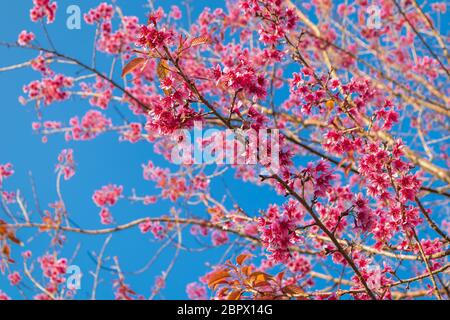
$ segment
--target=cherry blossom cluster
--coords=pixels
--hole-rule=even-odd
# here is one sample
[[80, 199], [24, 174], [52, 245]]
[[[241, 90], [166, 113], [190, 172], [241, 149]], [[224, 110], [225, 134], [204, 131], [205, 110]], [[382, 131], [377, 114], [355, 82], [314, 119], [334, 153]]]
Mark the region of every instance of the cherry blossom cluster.
[[134, 300], [136, 299], [143, 300], [144, 297], [139, 295], [127, 284], [121, 278], [117, 280], [114, 280], [113, 285], [113, 286], [115, 290], [114, 295], [116, 300]]
[[58, 156], [58, 163], [56, 166], [56, 170], [61, 173], [64, 177], [65, 180], [68, 180], [75, 175], [75, 164], [73, 154], [73, 149], [65, 149], [61, 151], [61, 152]]
[[160, 49], [164, 45], [169, 45], [174, 39], [174, 32], [171, 30], [165, 30], [164, 28], [160, 30], [153, 26], [142, 25], [139, 30], [140, 34], [139, 35], [138, 44], [145, 47], [152, 49]]
[[[29, 85], [24, 86], [23, 91], [28, 94], [28, 98], [31, 100], [43, 101], [44, 105], [49, 105], [57, 101], [63, 101], [68, 99], [71, 94], [64, 90], [73, 85], [73, 79], [65, 76], [61, 74], [58, 74], [51, 78], [46, 78], [40, 81], [39, 80], [33, 81]], [[26, 99], [21, 98], [22, 103], [26, 103]]]
[[[57, 256], [53, 254], [48, 254], [43, 256], [38, 259], [43, 275], [48, 281], [46, 287], [46, 291], [51, 294], [54, 294], [58, 292], [58, 288], [63, 282], [64, 284], [66, 280], [65, 276], [68, 268], [67, 259], [63, 258], [57, 258]], [[47, 293], [41, 293], [35, 296], [35, 300], [49, 300], [51, 299]]]
[[137, 17], [129, 16], [125, 16], [121, 18], [121, 23], [120, 27], [117, 31], [113, 31], [113, 24], [112, 20], [114, 16], [114, 10], [113, 6], [103, 2], [96, 8], [94, 8], [84, 15], [85, 22], [89, 24], [98, 24], [98, 39], [96, 44], [98, 49], [103, 52], [111, 54], [115, 54], [131, 50], [132, 46], [137, 39], [138, 31], [138, 21]]
[[91, 24], [98, 23], [102, 21], [107, 21], [111, 20], [114, 14], [114, 7], [104, 2], [97, 7], [92, 9], [90, 9], [88, 13], [84, 14], [84, 19], [86, 23]]
[[296, 233], [296, 229], [303, 220], [304, 214], [298, 203], [293, 200], [289, 200], [286, 204], [281, 207], [274, 205], [270, 206], [265, 213], [264, 217], [258, 218], [258, 228], [261, 233], [261, 239], [263, 244], [270, 253], [271, 258], [276, 262], [287, 262], [291, 256], [290, 247], [301, 241], [301, 237]]
[[336, 176], [334, 175], [329, 162], [322, 160], [316, 161], [318, 162], [308, 164], [307, 168], [301, 170], [298, 176], [303, 182], [305, 184], [311, 183], [313, 187], [313, 197], [325, 197], [327, 193], [331, 188], [331, 185]]
[[258, 75], [255, 71], [247, 57], [242, 56], [238, 58], [240, 63], [235, 64], [231, 67], [225, 67], [222, 72], [219, 66], [214, 71], [214, 77], [217, 82], [221, 82], [229, 88], [235, 91], [239, 91], [243, 90], [250, 95], [262, 99], [266, 96], [266, 82], [263, 75]]
[[229, 242], [229, 238], [227, 232], [218, 230], [214, 230], [211, 235], [211, 240], [213, 245], [216, 246], [220, 246]]
[[29, 43], [35, 39], [35, 36], [33, 32], [28, 32], [25, 30], [23, 30], [19, 35], [18, 40], [19, 41], [17, 41], [19, 45], [24, 46], [28, 45]]
[[[356, 250], [352, 255], [352, 257], [359, 268], [365, 281], [366, 281], [370, 289], [377, 293], [384, 299], [392, 299], [391, 292], [388, 290], [383, 290], [382, 288], [387, 286], [393, 282], [390, 274], [394, 273], [393, 269], [386, 263], [384, 263], [380, 266], [378, 265], [374, 267], [372, 265], [373, 261], [364, 254]], [[357, 290], [362, 288], [360, 279], [354, 275], [352, 279], [357, 285], [352, 288]], [[367, 293], [361, 293], [356, 295], [357, 299], [370, 300], [370, 296], [367, 295]]]
[[414, 66], [414, 69], [417, 73], [422, 74], [432, 79], [436, 79], [438, 77], [438, 73], [436, 70], [438, 67], [438, 62], [434, 59], [428, 56], [425, 56], [420, 58], [416, 66]]
[[99, 134], [103, 132], [108, 129], [112, 125], [111, 120], [107, 118], [100, 112], [96, 110], [90, 110], [83, 116], [81, 120], [77, 117], [71, 118], [69, 123], [72, 129], [66, 133], [66, 140], [89, 140], [95, 138]]
[[160, 103], [155, 105], [151, 111], [146, 124], [145, 127], [148, 131], [155, 131], [161, 134], [166, 135], [172, 134], [177, 130], [192, 127], [194, 122], [201, 119], [201, 114], [192, 109], [186, 104], [178, 105], [177, 101], [181, 97], [175, 93], [171, 96], [162, 98]]
[[155, 238], [160, 239], [164, 239], [165, 235], [165, 230], [163, 226], [157, 221], [152, 221], [149, 219], [139, 224], [139, 228], [142, 233], [144, 233], [151, 232]]
[[9, 177], [14, 173], [13, 167], [11, 163], [8, 163], [0, 165], [0, 187], [1, 187], [4, 180]]
[[11, 300], [11, 298], [6, 294], [2, 291], [0, 289], [0, 300]]
[[122, 195], [123, 187], [111, 184], [102, 187], [101, 189], [95, 191], [92, 198], [93, 202], [101, 209], [100, 215], [102, 224], [112, 224], [113, 220], [111, 213], [108, 207], [111, 207], [115, 205]]
[[31, 65], [32, 69], [42, 73], [41, 74], [44, 76], [50, 76], [54, 75], [54, 73], [49, 67], [46, 61], [46, 57], [44, 55], [40, 55], [31, 61]]
[[290, 259], [289, 260], [286, 265], [291, 273], [295, 275], [295, 278], [302, 278], [306, 276], [312, 269], [311, 262], [306, 258], [297, 252], [293, 252]]
[[[123, 228], [137, 230], [161, 244], [161, 252], [149, 254], [152, 276], [148, 292], [152, 300], [170, 286], [170, 273], [181, 249], [190, 253], [233, 244], [222, 259], [210, 258], [205, 277], [187, 279], [186, 295], [191, 299], [342, 299], [404, 299], [427, 296], [448, 297], [445, 287], [450, 224], [447, 214], [450, 158], [448, 154], [448, 62], [444, 36], [439, 33], [441, 15], [448, 9], [442, 1], [419, 6], [412, 1], [378, 1], [377, 27], [369, 19], [370, 0], [341, 3], [330, 1], [238, 0], [226, 2], [222, 8], [205, 9], [186, 26], [182, 19], [184, 10], [176, 6], [152, 9], [147, 17], [127, 15], [127, 7], [119, 8], [114, 0], [103, 2], [83, 15], [94, 40], [92, 60], [52, 52], [31, 31], [22, 30], [13, 46], [36, 50], [39, 54], [25, 63], [39, 78], [23, 87], [22, 104], [34, 102], [36, 118], [31, 127], [46, 143], [48, 135], [64, 134], [67, 143], [91, 140], [106, 132], [114, 132], [119, 142], [135, 144], [129, 148], [152, 147], [156, 157], [142, 165], [142, 184], [125, 197], [122, 185], [108, 184], [93, 193], [92, 200], [100, 210], [100, 225], [116, 224], [110, 209], [120, 201], [133, 203], [139, 215], [117, 228], [100, 228], [96, 233], [112, 233]], [[62, 149], [56, 165], [57, 197], [42, 210], [39, 206], [39, 188], [32, 187], [34, 200], [25, 199], [22, 190], [4, 190], [4, 181], [14, 173], [10, 163], [0, 165], [0, 195], [6, 221], [0, 220], [0, 268], [17, 291], [31, 284], [15, 263], [20, 255], [34, 266], [30, 251], [22, 251], [18, 244], [27, 244], [25, 229], [35, 228], [50, 239], [50, 252], [37, 259], [42, 269], [36, 299], [69, 298], [63, 287], [68, 261], [55, 255], [71, 239], [70, 232], [85, 232], [72, 219], [59, 185], [75, 175], [73, 149]], [[223, 128], [242, 133], [249, 129], [279, 131], [279, 171], [260, 174], [256, 165], [211, 166], [190, 160], [179, 166], [165, 166], [164, 161], [174, 162], [172, 151], [187, 138], [177, 130], [193, 128], [196, 121], [220, 131], [194, 143], [206, 148], [225, 136]], [[129, 264], [121, 272], [118, 259], [104, 256], [98, 277], [106, 270], [112, 268], [117, 276], [111, 285], [116, 299], [146, 299], [128, 284]], [[50, 119], [51, 110], [40, 106], [79, 97], [81, 110], [64, 118]], [[57, 5], [50, 0], [34, 0], [30, 20], [54, 22]], [[154, 271], [159, 254], [172, 245], [176, 254], [167, 269]], [[271, 192], [278, 198], [267, 208], [268, 198], [246, 187]], [[155, 217], [152, 207], [170, 207], [169, 214]], [[70, 78], [68, 65], [76, 64], [82, 73]], [[239, 202], [243, 192], [250, 192], [252, 205]], [[226, 171], [235, 174], [233, 184], [225, 186]], [[270, 160], [259, 164], [270, 170]], [[237, 150], [238, 143], [222, 150]], [[0, 290], [0, 300], [10, 297]], [[222, 178], [223, 188], [216, 185]]]
[[194, 283], [189, 283], [186, 288], [186, 291], [189, 299], [194, 300], [206, 300], [207, 298], [207, 291], [205, 286], [204, 285], [197, 282], [192, 282]]
[[169, 14], [170, 17], [175, 20], [180, 20], [182, 17], [182, 13], [180, 9], [177, 5], [172, 5], [171, 8], [171, 10]]
[[22, 278], [19, 272], [16, 271], [8, 275], [8, 280], [9, 280], [11, 285], [14, 286], [18, 285], [21, 282]]
[[367, 177], [369, 183], [367, 192], [370, 196], [393, 203], [389, 211], [393, 219], [400, 225], [406, 228], [415, 227], [422, 221], [420, 220], [417, 207], [408, 206], [408, 201], [414, 201], [421, 185], [422, 184], [418, 175], [409, 173], [410, 166], [401, 159], [403, 144], [401, 141], [397, 141], [391, 151], [374, 144], [369, 144], [366, 148], [366, 153], [361, 160], [360, 165], [360, 171], [363, 176]]
[[47, 23], [51, 23], [54, 22], [57, 8], [57, 4], [55, 0], [55, 2], [51, 2], [51, 0], [33, 0], [33, 7], [30, 11], [30, 19], [34, 22], [41, 20], [45, 17], [46, 17], [47, 21]]
[[435, 12], [446, 13], [446, 10], [447, 6], [445, 2], [435, 2], [437, 3], [432, 3], [431, 6], [432, 8]]
[[173, 202], [177, 201], [178, 198], [186, 195], [188, 191], [188, 187], [187, 182], [185, 178], [170, 174], [170, 171], [167, 169], [163, 169], [159, 167], [154, 165], [152, 161], [150, 161], [145, 165], [143, 165], [143, 175], [145, 180], [149, 180], [155, 182], [157, 187], [162, 189], [161, 194], [162, 198], [169, 199]]
[[128, 128], [122, 132], [121, 140], [128, 141], [131, 143], [135, 143], [142, 139], [143, 137], [142, 126], [141, 124], [136, 122], [137, 123], [130, 123]]
[[112, 97], [113, 87], [110, 83], [98, 77], [96, 82], [91, 88], [88, 84], [84, 82], [80, 83], [80, 87], [82, 88], [84, 94], [89, 95], [93, 96], [89, 99], [89, 103], [93, 106], [96, 106], [102, 109], [107, 109]]

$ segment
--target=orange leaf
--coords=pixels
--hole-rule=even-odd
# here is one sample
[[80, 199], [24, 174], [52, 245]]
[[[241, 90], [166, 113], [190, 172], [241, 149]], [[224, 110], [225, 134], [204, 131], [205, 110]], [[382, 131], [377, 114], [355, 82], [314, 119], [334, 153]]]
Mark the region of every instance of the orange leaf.
[[230, 277], [230, 275], [228, 271], [224, 270], [218, 270], [210, 275], [208, 281], [208, 286], [211, 287], [215, 286], [215, 285], [223, 282], [227, 280], [226, 279]]
[[281, 284], [282, 281], [284, 277], [285, 273], [284, 271], [280, 271], [282, 272], [278, 273], [276, 277], [280, 284]]
[[252, 284], [256, 286], [263, 282], [267, 282], [269, 280], [273, 278], [272, 276], [263, 272], [255, 272], [251, 274], [249, 278]]
[[236, 259], [236, 261], [238, 265], [242, 265], [244, 261], [252, 255], [248, 254], [240, 254]]
[[[166, 60], [161, 59], [157, 66], [157, 74], [160, 81], [163, 81], [167, 76], [169, 72], [169, 68], [168, 63]], [[163, 90], [165, 95], [170, 95], [171, 91], [166, 89]]]
[[333, 100], [327, 100], [325, 104], [327, 108], [331, 110], [332, 109], [334, 108], [335, 104]]
[[190, 45], [192, 47], [208, 43], [211, 43], [211, 41], [209, 37], [207, 36], [198, 36], [200, 37], [193, 38]]
[[0, 221], [0, 239], [8, 238], [8, 239], [14, 243], [19, 245], [23, 245], [21, 241], [17, 238], [16, 239], [15, 233], [8, 228], [8, 226], [5, 221], [1, 220]]
[[2, 253], [8, 257], [10, 256], [10, 247], [6, 244], [5, 243], [2, 249]]
[[299, 287], [295, 285], [288, 285], [281, 289], [282, 292], [291, 296], [301, 296], [304, 294], [304, 290]]
[[227, 300], [239, 300], [242, 294], [242, 291], [240, 290], [234, 290], [228, 295]]
[[254, 272], [250, 275], [250, 277], [259, 278], [257, 277], [261, 278], [268, 279], [274, 278], [272, 276], [266, 273], [258, 271]]
[[39, 231], [43, 232], [51, 230], [53, 225], [54, 225], [53, 220], [49, 217], [47, 216], [42, 219], [43, 221], [43, 227], [42, 225], [39, 229]]
[[133, 49], [132, 52], [141, 54], [145, 54], [144, 55], [148, 53], [145, 51], [140, 50], [136, 49]]
[[169, 67], [167, 61], [161, 59], [158, 64], [157, 67], [157, 74], [160, 80], [161, 81], [165, 79], [166, 78], [169, 71]]
[[241, 269], [242, 273], [246, 275], [247, 276], [249, 276], [251, 274], [252, 268], [251, 266], [243, 266]]
[[123, 77], [134, 70], [140, 66], [142, 66], [146, 61], [146, 59], [144, 58], [135, 58], [127, 63], [123, 69], [122, 74], [121, 76]]
[[222, 285], [231, 286], [232, 284], [231, 282], [225, 279], [220, 279], [222, 280], [219, 280], [213, 283], [210, 288], [214, 291], [217, 290], [218, 287]]
[[1, 220], [0, 221], [0, 236], [2, 236], [6, 234], [7, 234], [7, 224], [5, 223]]
[[229, 293], [229, 288], [225, 287], [223, 287], [218, 291], [217, 296], [223, 297], [223, 296], [227, 295], [228, 291]]
[[13, 232], [9, 232], [8, 235], [9, 240], [18, 245], [23, 245], [23, 243], [17, 238], [16, 237]]
[[158, 53], [150, 51], [143, 51], [135, 49], [131, 50], [135, 53], [142, 54], [142, 55], [146, 55], [146, 57], [151, 58], [160, 58], [160, 55]]
[[10, 258], [11, 251], [9, 245], [8, 245], [5, 243], [2, 249], [2, 252], [6, 257], [9, 262], [14, 263], [14, 260]]
[[260, 281], [256, 282], [252, 285], [255, 287], [259, 287], [270, 286], [270, 282], [266, 281]]

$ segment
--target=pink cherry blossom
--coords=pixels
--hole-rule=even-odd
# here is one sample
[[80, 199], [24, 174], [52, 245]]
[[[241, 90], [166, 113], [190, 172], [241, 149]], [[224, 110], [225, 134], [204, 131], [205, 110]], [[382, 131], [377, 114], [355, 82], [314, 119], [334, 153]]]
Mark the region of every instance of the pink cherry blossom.
[[21, 281], [22, 277], [21, 276], [18, 272], [14, 272], [8, 275], [8, 280], [10, 281], [11, 285], [18, 285]]
[[27, 93], [30, 100], [36, 100], [43, 101], [46, 106], [56, 101], [62, 101], [67, 100], [71, 95], [63, 89], [73, 86], [73, 81], [71, 77], [66, 77], [63, 75], [59, 74], [51, 78], [46, 78], [41, 81], [36, 80], [27, 85], [23, 89], [24, 93]]
[[[0, 67], [0, 72], [10, 72], [11, 87], [23, 88], [18, 111], [32, 123], [28, 133], [19, 118], [4, 128], [0, 170], [0, 272], [4, 277], [5, 291], [13, 297], [53, 300], [85, 298], [85, 290], [68, 289], [69, 264], [78, 265], [95, 279], [91, 298], [144, 299], [172, 298], [174, 285], [192, 299], [353, 299], [370, 300], [446, 298], [450, 223], [448, 217], [450, 146], [448, 136], [449, 105], [447, 36], [443, 25], [447, 4], [441, 1], [417, 6], [413, 1], [329, 1], [238, 0], [213, 2], [195, 9], [164, 3], [135, 10], [147, 1], [103, 1], [83, 9], [82, 29], [62, 35], [53, 33], [60, 25], [46, 26], [56, 20], [57, 0], [33, 0], [30, 12], [31, 28], [11, 24], [11, 43], [0, 42], [8, 51], [11, 64]], [[14, 90], [5, 90], [4, 121], [8, 121], [9, 96]], [[57, 157], [56, 166], [43, 164], [42, 159]], [[86, 265], [82, 252], [87, 251], [95, 263]], [[197, 269], [183, 273], [187, 260]], [[22, 144], [26, 136], [38, 145]], [[103, 153], [104, 147], [117, 149], [115, 153]], [[23, 82], [11, 73], [24, 73]], [[0, 299], [10, 298], [1, 290]], [[29, 54], [22, 61], [20, 51]], [[97, 166], [100, 160], [109, 164]]]
[[105, 117], [101, 112], [94, 110], [89, 110], [83, 117], [80, 121], [78, 117], [74, 117], [70, 119], [71, 130], [66, 134], [66, 140], [89, 140], [94, 138], [101, 133], [111, 126], [111, 120]]
[[178, 6], [174, 5], [172, 7], [171, 5], [170, 17], [176, 20], [178, 20], [182, 18], [182, 14], [181, 11]]
[[104, 186], [99, 190], [95, 191], [93, 198], [94, 203], [99, 207], [110, 206], [114, 206], [117, 202], [121, 196], [123, 191], [123, 187], [111, 184]]
[[156, 239], [163, 239], [164, 237], [164, 227], [158, 222], [154, 222], [150, 220], [145, 221], [139, 224], [139, 229], [140, 229], [142, 233], [146, 233], [150, 231]]
[[0, 165], [0, 187], [1, 187], [4, 180], [9, 177], [14, 173], [12, 164], [11, 163], [8, 163]]
[[32, 41], [36, 38], [35, 37], [34, 33], [30, 32], [28, 32], [25, 30], [23, 30], [19, 35], [18, 40], [18, 44], [22, 46], [26, 46], [27, 45]]
[[206, 300], [207, 298], [207, 294], [206, 287], [203, 285], [196, 282], [192, 282], [194, 283], [189, 283], [186, 288], [187, 296], [188, 294], [189, 299], [194, 300]]
[[68, 180], [75, 175], [75, 164], [73, 156], [73, 150], [71, 149], [65, 149], [63, 150], [62, 150], [58, 157], [58, 163], [56, 167], [56, 170], [62, 173], [64, 177], [65, 180]]
[[7, 294], [0, 290], [0, 300], [11, 300], [11, 299]]
[[35, 22], [44, 18], [45, 16], [47, 19], [47, 23], [51, 23], [54, 22], [57, 7], [57, 3], [55, 2], [51, 2], [51, 0], [33, 0], [33, 7], [30, 11], [30, 19], [34, 22]]

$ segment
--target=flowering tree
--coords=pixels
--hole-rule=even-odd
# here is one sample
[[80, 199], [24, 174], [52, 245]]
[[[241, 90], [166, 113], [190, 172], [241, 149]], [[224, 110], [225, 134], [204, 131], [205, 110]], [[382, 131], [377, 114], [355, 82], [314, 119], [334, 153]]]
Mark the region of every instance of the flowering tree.
[[[445, 3], [410, 0], [339, 1], [239, 0], [219, 4], [217, 9], [205, 8], [197, 18], [190, 15], [190, 7], [164, 9], [150, 2], [140, 17], [130, 16], [113, 1], [100, 4], [82, 16], [96, 38], [91, 62], [77, 57], [76, 46], [70, 55], [55, 48], [45, 26], [54, 22], [58, 8], [56, 1], [34, 0], [29, 19], [44, 27], [46, 39], [37, 39], [32, 30], [22, 30], [16, 42], [1, 42], [12, 50], [30, 50], [35, 56], [27, 62], [1, 68], [3, 72], [29, 67], [36, 71], [36, 80], [24, 85], [20, 102], [36, 113], [32, 128], [46, 142], [50, 135], [63, 135], [67, 141], [88, 141], [103, 135], [129, 143], [144, 143], [167, 161], [167, 168], [142, 158], [143, 179], [152, 182], [158, 192], [140, 195], [126, 186], [110, 183], [93, 190], [92, 200], [100, 212], [93, 223], [103, 224], [91, 230], [77, 224], [66, 205], [72, 201], [86, 201], [75, 194], [62, 196], [61, 187], [77, 173], [73, 149], [66, 148], [58, 155], [56, 169], [56, 199], [39, 216], [21, 195], [8, 186], [14, 172], [12, 163], [0, 164], [0, 189], [4, 215], [0, 222], [1, 270], [12, 286], [0, 289], [0, 298], [8, 299], [7, 293], [32, 287], [28, 299], [77, 299], [76, 281], [70, 283], [70, 262], [61, 253], [71, 233], [85, 234], [84, 242], [97, 235], [108, 235], [99, 253], [95, 257], [96, 266], [90, 271], [94, 280], [90, 296], [93, 300], [104, 273], [113, 273], [115, 280], [109, 284], [117, 299], [158, 298], [188, 240], [196, 239], [202, 250], [223, 245], [223, 259], [210, 260], [209, 271], [194, 282], [179, 284], [191, 299], [372, 299], [449, 298], [450, 182], [448, 147], [450, 110], [449, 99], [450, 57], [447, 48], [448, 37], [440, 33], [440, 17], [447, 12]], [[173, 257], [156, 281], [142, 277], [153, 288], [146, 292], [137, 292], [129, 284], [118, 253], [108, 245], [113, 236], [124, 229], [134, 229], [145, 241], [150, 237], [161, 244], [151, 259], [156, 259], [167, 247], [174, 247]], [[258, 189], [270, 188], [280, 201], [250, 213], [227, 194], [215, 194], [213, 183], [231, 170], [236, 181], [228, 193], [239, 192], [240, 185], [253, 184], [256, 191], [248, 194], [249, 199], [259, 197]], [[67, 119], [49, 119], [45, 111], [77, 96], [89, 110]], [[117, 224], [114, 205], [126, 201], [148, 205], [145, 216]], [[43, 235], [37, 247], [27, 248], [31, 240], [24, 238], [30, 228]], [[192, 140], [191, 132], [199, 127], [215, 130]], [[170, 210], [158, 217], [157, 203], [170, 203]], [[108, 68], [96, 66], [100, 57], [109, 62]], [[127, 114], [114, 124], [111, 114]], [[188, 28], [182, 27], [183, 15], [188, 16]], [[106, 249], [113, 258], [107, 261]], [[60, 69], [67, 65], [77, 69]]]

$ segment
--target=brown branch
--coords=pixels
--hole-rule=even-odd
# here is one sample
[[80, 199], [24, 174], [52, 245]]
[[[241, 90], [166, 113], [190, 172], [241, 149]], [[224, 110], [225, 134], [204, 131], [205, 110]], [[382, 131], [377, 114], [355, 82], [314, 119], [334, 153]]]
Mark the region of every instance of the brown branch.
[[424, 216], [426, 220], [432, 229], [442, 237], [448, 243], [450, 243], [450, 238], [445, 232], [441, 230], [437, 224], [433, 221], [427, 211], [424, 207], [420, 201], [418, 197], [415, 197], [415, 200]]
[[434, 26], [432, 22], [429, 18], [424, 12], [416, 0], [411, 1], [421, 16], [427, 23], [442, 50], [447, 60], [447, 63], [450, 63], [450, 57], [448, 51], [444, 42], [441, 36]]
[[438, 62], [446, 73], [449, 78], [450, 78], [450, 72], [442, 62], [440, 59], [428, 44], [424, 38], [422, 36], [417, 30], [408, 18], [405, 13], [397, 2], [396, 0], [392, 0], [392, 1], [395, 5], [399, 11], [400, 13], [416, 35], [418, 36], [420, 40], [430, 53]]
[[129, 98], [136, 103], [145, 111], [149, 111], [151, 109], [123, 87], [116, 82], [114, 80], [103, 74], [95, 68], [91, 67], [77, 59], [61, 53], [57, 51], [31, 45], [27, 46], [20, 46], [16, 44], [11, 43], [7, 43], [1, 42], [0, 45], [8, 47], [14, 47], [28, 49], [45, 52], [53, 55], [60, 58], [70, 61], [91, 72], [95, 74], [115, 87]]
[[331, 240], [339, 252], [344, 258], [351, 267], [355, 273], [367, 293], [372, 299], [376, 300], [377, 298], [368, 286], [368, 285], [358, 268], [352, 259], [347, 253], [336, 238], [332, 233], [323, 223], [306, 201], [305, 199], [300, 196], [283, 180], [277, 175], [271, 176], [280, 183], [286, 190], [290, 194], [298, 201], [302, 204], [302, 206], [306, 209], [317, 225]]
[[[278, 181], [283, 184], [287, 190], [291, 191], [290, 193], [301, 203], [313, 218], [318, 226], [327, 234], [344, 257], [350, 265], [367, 292], [370, 297], [375, 300], [377, 299], [373, 292], [371, 291], [362, 275], [353, 261], [347, 254], [341, 246], [334, 236], [325, 226], [304, 199], [302, 198], [291, 189], [287, 185], [278, 175], [274, 175], [274, 178]], [[198, 90], [196, 86], [188, 77], [182, 70], [178, 63], [171, 55], [167, 47], [163, 47], [170, 61], [174, 64], [177, 69], [179, 73], [183, 78], [191, 90], [196, 94], [200, 101], [206, 105], [228, 128], [233, 129], [232, 125], [222, 116], [217, 111], [203, 96]]]
[[438, 300], [442, 300], [442, 298], [439, 290], [437, 286], [436, 281], [432, 272], [430, 264], [426, 256], [422, 245], [417, 235], [415, 230], [413, 230], [413, 235], [418, 245], [419, 249], [419, 251], [422, 257], [425, 264], [430, 277], [430, 279], [434, 287], [435, 294]]
[[97, 289], [100, 272], [102, 266], [103, 260], [103, 256], [107, 246], [110, 241], [113, 235], [109, 235], [105, 240], [100, 252], [97, 257], [97, 263], [96, 270], [94, 276], [94, 281], [91, 296], [91, 300], [95, 300], [96, 296], [96, 291]]

